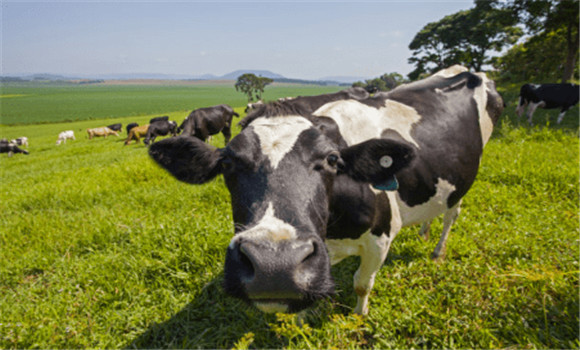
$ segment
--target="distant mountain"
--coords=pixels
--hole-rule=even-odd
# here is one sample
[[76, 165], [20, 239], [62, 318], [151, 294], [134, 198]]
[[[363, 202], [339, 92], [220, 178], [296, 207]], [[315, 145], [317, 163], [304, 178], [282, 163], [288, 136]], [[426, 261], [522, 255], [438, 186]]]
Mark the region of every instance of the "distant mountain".
[[238, 77], [244, 74], [253, 74], [257, 76], [260, 76], [272, 79], [284, 79], [285, 77], [279, 74], [277, 74], [267, 70], [236, 70], [236, 71], [229, 73], [218, 78], [218, 79], [223, 80], [237, 80]]
[[4, 77], [8, 79], [13, 78], [29, 81], [37, 80], [60, 81], [89, 79], [110, 80], [134, 80], [138, 79], [161, 80], [235, 80], [240, 76], [248, 73], [272, 79], [277, 82], [305, 84], [328, 85], [349, 85], [356, 81], [363, 81], [368, 78], [341, 76], [331, 77], [327, 77], [316, 80], [310, 80], [287, 78], [282, 75], [266, 70], [240, 69], [221, 76], [217, 76], [213, 74], [202, 74], [198, 75], [178, 74], [144, 73], [123, 73], [101, 74], [84, 74], [66, 75], [44, 74], [35, 74], [29, 73], [8, 75]]

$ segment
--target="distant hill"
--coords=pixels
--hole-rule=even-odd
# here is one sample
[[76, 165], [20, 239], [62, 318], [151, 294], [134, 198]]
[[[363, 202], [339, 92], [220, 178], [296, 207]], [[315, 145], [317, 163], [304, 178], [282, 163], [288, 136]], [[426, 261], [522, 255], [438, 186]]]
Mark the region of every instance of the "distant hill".
[[238, 77], [244, 74], [254, 74], [254, 75], [268, 78], [273, 79], [284, 79], [285, 77], [279, 74], [266, 70], [251, 70], [247, 69], [249, 70], [237, 70], [233, 72], [229, 73], [218, 78], [218, 79], [223, 80], [237, 80]]
[[191, 75], [183, 74], [129, 73], [105, 74], [93, 74], [89, 75], [81, 74], [70, 75], [40, 74], [33, 74], [29, 73], [19, 74], [15, 74], [2, 77], [2, 81], [60, 81], [97, 80], [135, 80], [139, 79], [156, 80], [235, 80], [242, 75], [248, 73], [272, 79], [277, 82], [288, 83], [323, 85], [349, 85], [356, 81], [367, 79], [365, 78], [340, 76], [334, 77], [327, 77], [316, 80], [311, 80], [288, 78], [280, 74], [275, 73], [268, 70], [240, 69], [221, 76], [210, 74]]

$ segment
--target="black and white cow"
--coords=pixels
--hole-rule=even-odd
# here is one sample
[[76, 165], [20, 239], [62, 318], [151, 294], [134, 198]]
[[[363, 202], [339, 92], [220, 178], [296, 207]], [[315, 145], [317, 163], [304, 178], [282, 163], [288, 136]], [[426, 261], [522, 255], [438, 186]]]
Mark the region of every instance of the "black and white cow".
[[222, 132], [224, 136], [226, 145], [228, 143], [231, 137], [231, 130], [232, 120], [234, 116], [239, 117], [239, 114], [234, 111], [232, 107], [223, 104], [216, 106], [196, 109], [190, 113], [178, 128], [178, 133], [188, 136], [193, 136], [205, 142], [209, 136]]
[[154, 142], [157, 136], [164, 136], [170, 134], [173, 136], [176, 136], [177, 130], [177, 124], [175, 121], [163, 120], [157, 120], [149, 125], [146, 136], [143, 142], [147, 145]]
[[7, 153], [8, 157], [12, 157], [13, 154], [21, 153], [27, 155], [29, 154], [29, 152], [20, 148], [16, 144], [9, 141], [5, 139], [1, 139], [3, 140], [0, 140], [0, 153]]
[[533, 114], [537, 108], [552, 109], [560, 108], [560, 113], [556, 122], [560, 124], [567, 110], [578, 103], [580, 96], [580, 92], [579, 85], [566, 83], [568, 84], [525, 84], [521, 87], [518, 106], [516, 112], [520, 118], [526, 107], [528, 107], [527, 114], [529, 124], [532, 125], [532, 118]]
[[27, 147], [29, 146], [28, 142], [28, 138], [23, 136], [24, 137], [20, 137], [15, 139], [13, 139], [9, 142], [18, 146], [22, 146]]
[[249, 301], [265, 312], [294, 312], [310, 306], [314, 301], [332, 294], [334, 289], [329, 267], [350, 255], [361, 256], [361, 264], [353, 279], [358, 300], [354, 312], [364, 314], [368, 313], [368, 299], [377, 272], [385, 259], [391, 243], [402, 226], [427, 222], [444, 212], [444, 233], [436, 249], [437, 254], [442, 254], [450, 227], [458, 215], [461, 200], [475, 179], [483, 149], [503, 108], [503, 102], [492, 83], [483, 73], [474, 74], [455, 66], [424, 80], [402, 86], [384, 96], [359, 100], [343, 100], [324, 104], [313, 115], [294, 103], [271, 104], [261, 114], [246, 118], [243, 130], [225, 148], [217, 149], [189, 137], [172, 138], [157, 143], [150, 148], [151, 157], [178, 179], [193, 184], [204, 183], [222, 173], [231, 196], [235, 233], [226, 253], [224, 288], [229, 294]]

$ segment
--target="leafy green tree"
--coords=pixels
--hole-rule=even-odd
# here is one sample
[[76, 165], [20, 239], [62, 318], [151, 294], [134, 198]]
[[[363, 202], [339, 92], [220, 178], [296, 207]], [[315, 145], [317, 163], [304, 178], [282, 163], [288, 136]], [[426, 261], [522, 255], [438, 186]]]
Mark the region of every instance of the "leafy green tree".
[[264, 77], [258, 77], [255, 75], [250, 73], [246, 73], [238, 77], [235, 87], [236, 91], [240, 91], [247, 95], [249, 102], [253, 101], [255, 96], [256, 100], [262, 100], [262, 95], [266, 86], [274, 81], [272, 79]]
[[[544, 32], [529, 38], [523, 43], [515, 45], [502, 56], [495, 59], [493, 65], [495, 69], [499, 71], [501, 80], [517, 82], [527, 81], [536, 83], [555, 82], [562, 78], [562, 73], [564, 69], [564, 63], [566, 60], [566, 49], [567, 45], [566, 34], [564, 28], [557, 31]], [[578, 73], [578, 68], [576, 67], [576, 76]]]
[[410, 79], [415, 80], [425, 73], [431, 73], [455, 64], [460, 64], [478, 71], [485, 65], [491, 63], [489, 56], [491, 51], [500, 51], [505, 47], [514, 44], [522, 34], [522, 30], [517, 25], [517, 18], [509, 8], [494, 7], [496, 1], [482, 0], [476, 0], [474, 9], [461, 11], [445, 17], [437, 22], [428, 23], [412, 40], [408, 47], [413, 51], [413, 55], [408, 62], [415, 64], [415, 70], [408, 74]]
[[359, 81], [352, 84], [352, 87], [360, 87], [365, 88], [368, 92], [384, 91], [388, 91], [405, 82], [404, 78], [401, 74], [394, 72], [390, 73], [386, 73], [377, 78], [367, 80], [364, 82]]
[[[548, 70], [546, 77], [558, 74], [562, 82], [570, 80], [577, 69], [577, 63], [579, 52], [579, 29], [580, 21], [578, 0], [509, 0], [505, 2], [500, 2], [496, 4], [506, 10], [511, 11], [528, 30], [530, 35], [538, 36], [527, 41], [524, 45], [525, 51], [519, 53], [519, 57], [533, 62], [533, 64], [546, 66], [545, 55], [553, 56], [553, 50], [561, 50], [562, 54], [557, 61], [550, 61], [551, 65]], [[511, 57], [504, 57], [502, 69], [513, 70], [519, 69], [514, 65], [509, 66], [505, 64]], [[509, 53], [505, 56], [514, 55], [514, 51]]]

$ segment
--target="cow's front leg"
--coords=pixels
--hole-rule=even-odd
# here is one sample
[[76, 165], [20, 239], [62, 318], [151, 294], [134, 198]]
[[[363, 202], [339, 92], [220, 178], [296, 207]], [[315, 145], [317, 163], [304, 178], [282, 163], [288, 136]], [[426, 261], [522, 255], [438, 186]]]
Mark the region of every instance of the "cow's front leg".
[[361, 259], [360, 265], [354, 276], [354, 288], [357, 295], [357, 304], [353, 312], [363, 315], [368, 315], [368, 300], [375, 281], [376, 274], [381, 267], [386, 257], [392, 241], [391, 237], [384, 233], [380, 236], [376, 236], [369, 232], [360, 238], [364, 238], [360, 253]]
[[[359, 255], [361, 258], [361, 263], [354, 276], [354, 288], [357, 295], [357, 304], [353, 312], [363, 315], [368, 314], [368, 301], [370, 293], [373, 287], [376, 275], [385, 260], [391, 244], [394, 239], [402, 227], [402, 222], [399, 209], [394, 192], [384, 192], [387, 196], [388, 200], [381, 205], [377, 205], [378, 212], [375, 215], [375, 224], [371, 231], [366, 233], [361, 237]], [[387, 221], [389, 225], [384, 225]]]

